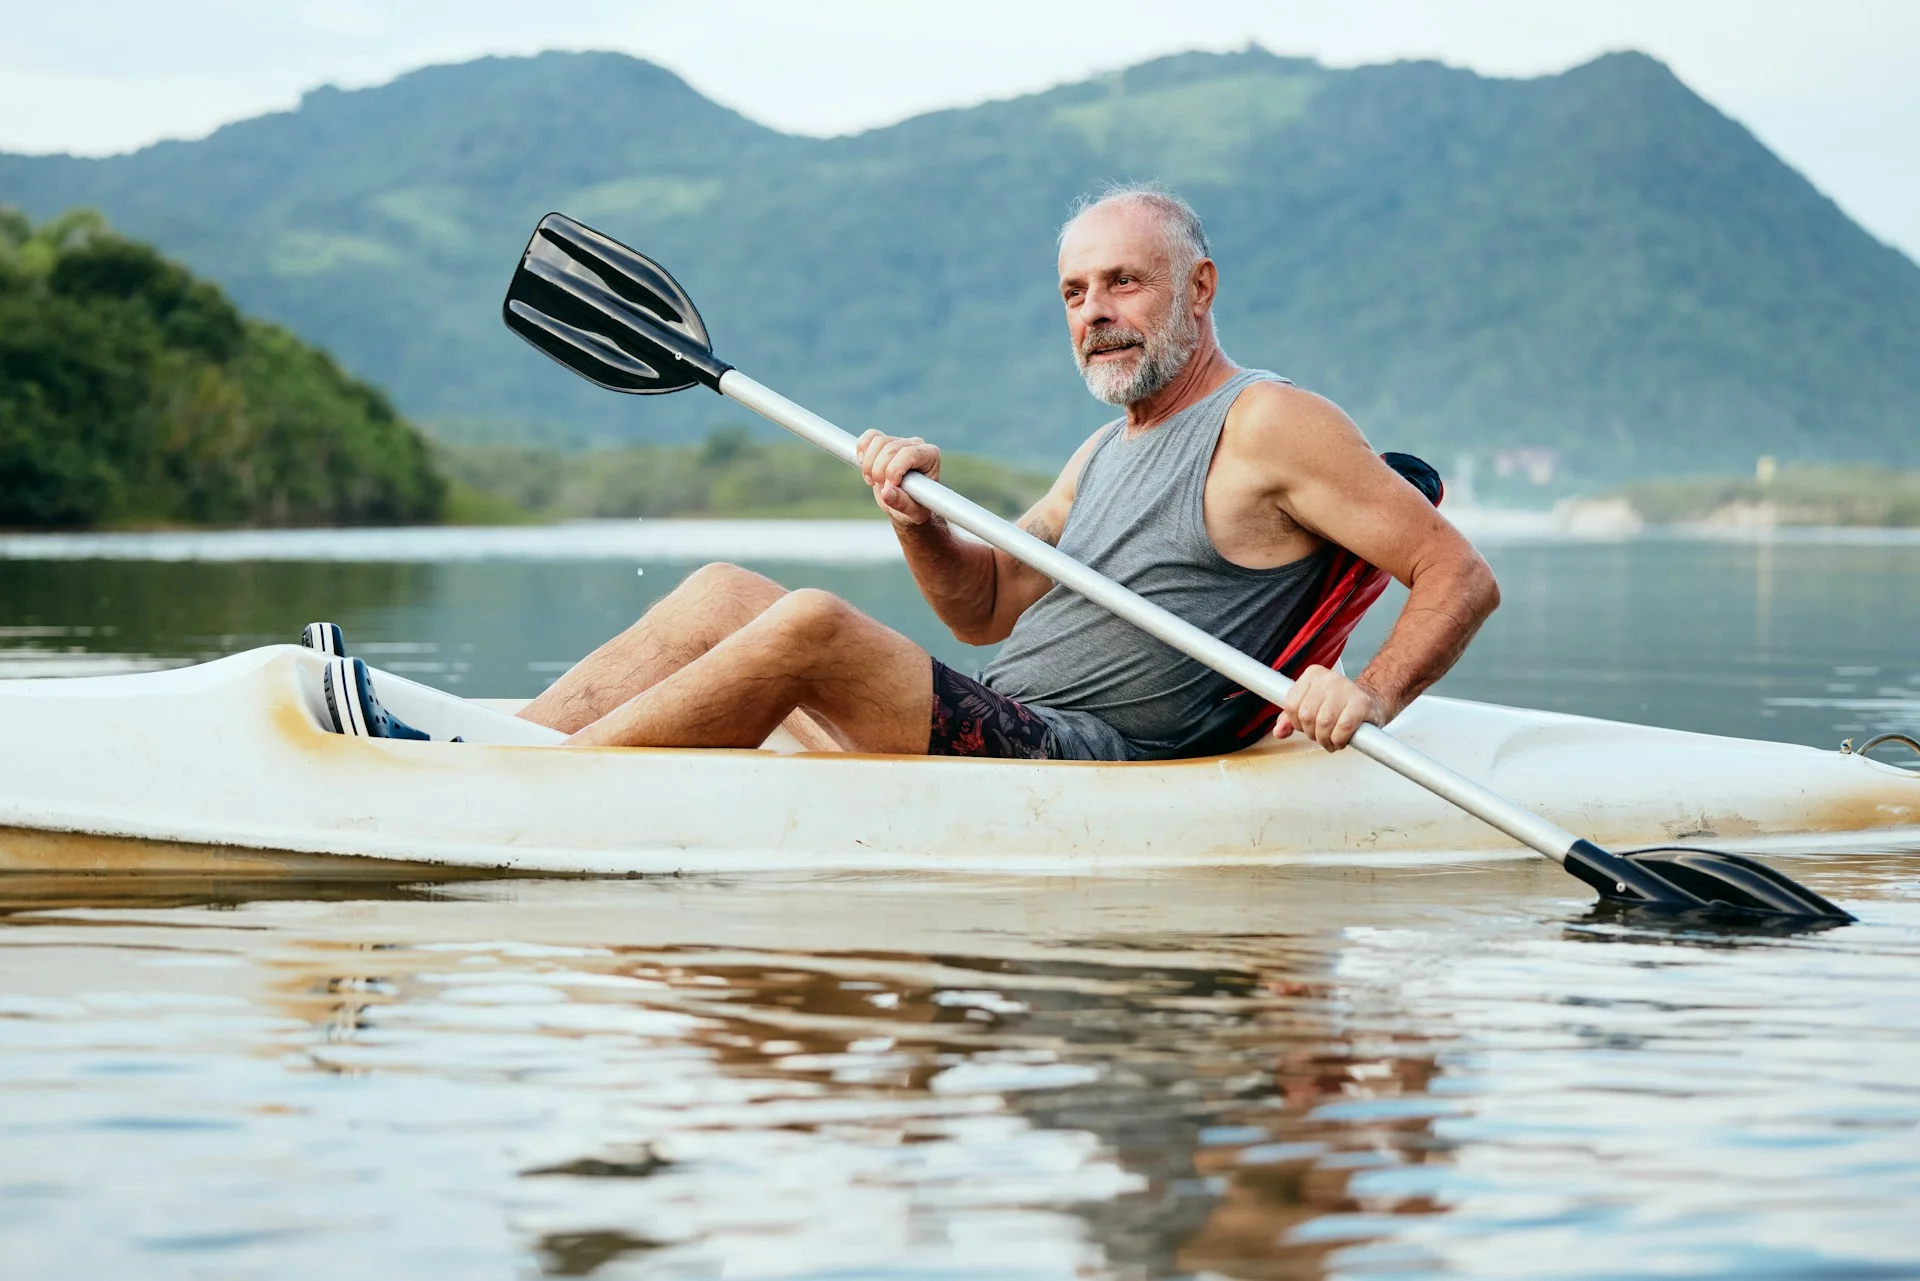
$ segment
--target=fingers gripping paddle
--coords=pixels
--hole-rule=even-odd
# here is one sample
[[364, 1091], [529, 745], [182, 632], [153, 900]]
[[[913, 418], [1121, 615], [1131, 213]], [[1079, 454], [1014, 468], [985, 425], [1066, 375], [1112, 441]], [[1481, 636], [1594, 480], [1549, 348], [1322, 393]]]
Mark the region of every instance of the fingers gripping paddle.
[[[502, 307], [506, 325], [556, 361], [602, 387], [629, 393], [660, 394], [704, 384], [856, 467], [856, 440], [845, 431], [754, 381], [714, 355], [703, 323], [687, 294], [659, 264], [557, 212], [541, 220], [523, 255]], [[1560, 864], [1611, 903], [1668, 910], [1843, 922], [1854, 919], [1841, 908], [1762, 863], [1737, 854], [1685, 848], [1616, 855], [1521, 808], [1415, 750], [1376, 725], [1367, 724], [1352, 739], [1353, 748]], [[920, 473], [911, 473], [902, 488], [923, 506], [1278, 706], [1293, 683], [1280, 673], [1138, 596]]]

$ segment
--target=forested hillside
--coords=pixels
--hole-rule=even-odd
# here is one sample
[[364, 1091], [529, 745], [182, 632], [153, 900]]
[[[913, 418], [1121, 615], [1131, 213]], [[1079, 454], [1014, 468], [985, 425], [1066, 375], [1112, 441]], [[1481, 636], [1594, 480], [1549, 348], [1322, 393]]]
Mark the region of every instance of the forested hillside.
[[279, 327], [244, 318], [218, 289], [141, 244], [111, 234], [97, 214], [81, 210], [36, 227], [16, 211], [0, 207], [0, 526], [79, 526], [114, 524], [315, 525], [433, 520], [440, 514], [445, 488], [422, 437], [397, 416], [383, 394], [343, 373], [332, 360]]
[[1224, 280], [1219, 324], [1234, 357], [1285, 372], [1348, 406], [1378, 444], [1437, 455], [1540, 445], [1592, 476], [1751, 467], [1754, 456], [1920, 463], [1920, 267], [1864, 233], [1792, 170], [1648, 57], [1621, 53], [1539, 80], [1496, 80], [1426, 62], [1337, 71], [1253, 49], [1236, 55], [1180, 55], [1051, 91], [827, 140], [781, 135], [709, 102], [666, 70], [621, 55], [553, 54], [426, 69], [374, 90], [311, 93], [298, 109], [109, 160], [0, 156], [0, 199], [40, 212], [92, 203], [391, 390], [408, 414], [458, 422], [469, 438], [689, 440], [738, 415], [707, 392], [636, 401], [590, 390], [518, 343], [498, 322], [499, 295], [532, 223], [550, 208], [568, 211], [661, 258], [693, 292], [724, 357], [850, 427], [906, 428], [1023, 464], [1055, 463], [1105, 415], [1072, 373], [1052, 282], [1053, 231], [1074, 194], [1108, 178], [1161, 178], [1186, 193], [1209, 219]]

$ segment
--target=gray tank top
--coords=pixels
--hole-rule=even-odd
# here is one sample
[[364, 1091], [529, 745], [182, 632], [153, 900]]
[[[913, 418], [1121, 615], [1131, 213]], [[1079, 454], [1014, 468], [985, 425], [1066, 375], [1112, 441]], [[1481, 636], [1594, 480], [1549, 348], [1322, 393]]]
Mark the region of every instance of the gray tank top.
[[[1108, 425], [1085, 464], [1059, 549], [1239, 649], [1258, 652], [1305, 620], [1332, 549], [1328, 547], [1279, 568], [1249, 569], [1229, 562], [1214, 546], [1204, 527], [1204, 492], [1211, 461], [1229, 410], [1243, 389], [1258, 381], [1289, 381], [1267, 371], [1242, 371], [1215, 392], [1130, 441], [1123, 421]], [[1077, 760], [1165, 759], [1234, 684], [1062, 586], [1055, 586], [1024, 613], [982, 678], [989, 687], [1032, 708], [1049, 723], [1051, 754]]]

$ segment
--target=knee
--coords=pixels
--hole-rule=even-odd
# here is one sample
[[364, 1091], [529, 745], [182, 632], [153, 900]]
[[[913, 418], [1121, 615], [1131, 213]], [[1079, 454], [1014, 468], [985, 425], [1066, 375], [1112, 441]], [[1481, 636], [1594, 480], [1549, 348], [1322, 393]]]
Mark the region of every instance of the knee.
[[763, 581], [760, 576], [735, 564], [723, 562], [712, 562], [701, 566], [690, 573], [681, 581], [676, 590], [706, 593], [736, 588], [749, 581]]
[[675, 595], [709, 601], [751, 600], [757, 603], [776, 598], [785, 591], [771, 580], [737, 565], [723, 562], [715, 562], [704, 565], [688, 574], [674, 590]]
[[808, 588], [789, 592], [763, 616], [772, 631], [798, 655], [831, 644], [844, 637], [861, 616], [853, 606], [829, 592]]

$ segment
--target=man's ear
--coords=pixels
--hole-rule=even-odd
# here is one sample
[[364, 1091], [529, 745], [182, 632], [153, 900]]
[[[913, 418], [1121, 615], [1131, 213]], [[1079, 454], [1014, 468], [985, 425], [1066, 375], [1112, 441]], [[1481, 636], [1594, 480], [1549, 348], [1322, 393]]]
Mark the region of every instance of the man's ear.
[[1217, 267], [1211, 259], [1203, 259], [1194, 265], [1190, 279], [1191, 293], [1196, 312], [1203, 312], [1210, 308], [1217, 291]]

